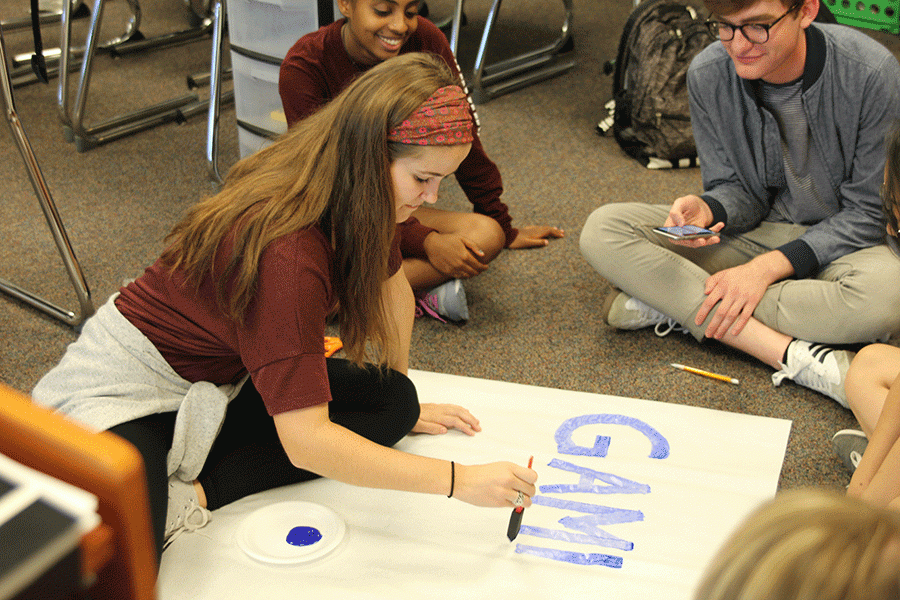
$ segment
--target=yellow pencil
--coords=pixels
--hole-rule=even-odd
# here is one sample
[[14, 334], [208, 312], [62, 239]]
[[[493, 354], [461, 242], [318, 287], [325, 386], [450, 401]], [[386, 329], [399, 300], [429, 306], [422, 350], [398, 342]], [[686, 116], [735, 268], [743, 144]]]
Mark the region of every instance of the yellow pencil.
[[740, 381], [737, 379], [688, 366], [672, 363], [671, 366], [679, 370], [727, 382], [737, 385]]

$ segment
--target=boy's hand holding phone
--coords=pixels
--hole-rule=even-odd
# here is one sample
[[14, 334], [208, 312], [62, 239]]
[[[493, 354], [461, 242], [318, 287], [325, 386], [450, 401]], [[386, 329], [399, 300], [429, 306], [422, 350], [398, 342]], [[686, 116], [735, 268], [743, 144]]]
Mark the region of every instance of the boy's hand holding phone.
[[677, 244], [693, 248], [719, 243], [720, 239], [718, 235], [725, 223], [717, 223], [707, 228], [696, 224], [700, 223], [707, 224], [711, 222], [713, 217], [712, 212], [707, 204], [698, 195], [688, 195], [676, 199], [669, 211], [669, 215], [663, 227], [655, 228], [655, 232], [668, 238]]

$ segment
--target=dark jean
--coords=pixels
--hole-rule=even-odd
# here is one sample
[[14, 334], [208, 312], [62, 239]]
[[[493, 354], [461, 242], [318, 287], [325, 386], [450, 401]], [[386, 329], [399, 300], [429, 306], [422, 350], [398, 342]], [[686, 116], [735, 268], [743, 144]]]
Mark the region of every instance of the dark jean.
[[[294, 467], [281, 445], [274, 423], [252, 382], [248, 380], [236, 398], [229, 404], [222, 428], [213, 445], [198, 479], [207, 497], [207, 509], [214, 510], [253, 493], [317, 478], [316, 474]], [[327, 363], [332, 400], [329, 404], [329, 413], [332, 421], [376, 443], [390, 447], [409, 433], [418, 420], [419, 406], [415, 387], [407, 377], [397, 372], [369, 367], [361, 369], [342, 359], [328, 358]], [[133, 444], [143, 456], [149, 492], [152, 522], [158, 557], [162, 554], [168, 497], [167, 455], [172, 443], [176, 412], [156, 414], [114, 426], [110, 430]]]

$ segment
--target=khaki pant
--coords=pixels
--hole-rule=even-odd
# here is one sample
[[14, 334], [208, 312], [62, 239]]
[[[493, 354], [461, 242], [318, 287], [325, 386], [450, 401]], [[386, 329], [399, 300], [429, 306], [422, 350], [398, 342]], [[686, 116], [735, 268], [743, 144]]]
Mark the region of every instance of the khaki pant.
[[[700, 341], [714, 311], [700, 327], [693, 322], [705, 297], [704, 284], [710, 274], [739, 265], [797, 238], [806, 230], [805, 226], [765, 222], [748, 233], [722, 236], [720, 244], [695, 249], [679, 246], [651, 231], [666, 222], [669, 206], [638, 203], [615, 203], [601, 206], [590, 215], [582, 231], [580, 241], [582, 254], [598, 273], [618, 288], [672, 318], [688, 329]], [[754, 317], [772, 329], [802, 340], [831, 344], [846, 344], [884, 341], [900, 330], [900, 261], [885, 244], [851, 253], [835, 260], [810, 278], [784, 280], [771, 285], [754, 312]]]

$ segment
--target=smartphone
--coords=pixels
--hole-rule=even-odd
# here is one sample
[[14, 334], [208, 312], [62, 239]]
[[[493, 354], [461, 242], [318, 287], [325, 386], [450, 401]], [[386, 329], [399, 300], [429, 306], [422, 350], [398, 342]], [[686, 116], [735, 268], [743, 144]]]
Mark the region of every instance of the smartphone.
[[692, 225], [686, 225], [682, 226], [658, 227], [653, 230], [660, 235], [673, 239], [680, 240], [685, 240], [709, 237], [719, 235], [715, 232], [707, 229]]

